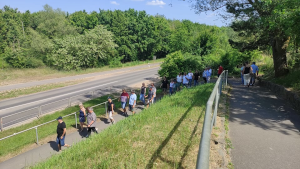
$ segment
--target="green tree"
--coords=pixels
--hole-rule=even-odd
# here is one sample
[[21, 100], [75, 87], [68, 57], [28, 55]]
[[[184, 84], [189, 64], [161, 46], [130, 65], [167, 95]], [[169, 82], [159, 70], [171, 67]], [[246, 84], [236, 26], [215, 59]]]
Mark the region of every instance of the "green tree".
[[[285, 32], [283, 24], [282, 25], [284, 18], [277, 11], [292, 11], [298, 8], [300, 4], [291, 6], [292, 5], [287, 5], [289, 0], [242, 0], [244, 1], [234, 0], [230, 1], [224, 0], [193, 0], [195, 10], [199, 13], [209, 11], [215, 11], [221, 8], [226, 7], [226, 11], [234, 17], [235, 19], [231, 26], [235, 31], [239, 32], [239, 36], [247, 38], [247, 41], [231, 41], [232, 46], [241, 50], [242, 51], [258, 49], [265, 49], [268, 45], [272, 45], [274, 67], [275, 71], [275, 76], [277, 77], [285, 75], [288, 73], [287, 64], [286, 54], [289, 41], [289, 35]], [[227, 17], [229, 15], [222, 15]]]

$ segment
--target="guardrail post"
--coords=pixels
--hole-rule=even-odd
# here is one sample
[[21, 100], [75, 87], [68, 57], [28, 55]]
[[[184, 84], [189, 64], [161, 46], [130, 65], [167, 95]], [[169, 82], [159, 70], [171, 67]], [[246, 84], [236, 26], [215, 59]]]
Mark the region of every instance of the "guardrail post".
[[36, 135], [37, 145], [38, 143], [38, 131], [36, 126], [35, 130], [36, 128]]
[[1, 131], [3, 131], [3, 121], [1, 116], [0, 123]]
[[227, 88], [228, 76], [228, 70], [226, 70], [225, 75], [226, 73], [225, 79], [226, 77], [225, 82], [226, 80], [226, 86]]
[[107, 102], [105, 102], [105, 111], [107, 119], [108, 119], [107, 108]]
[[77, 115], [75, 111], [75, 117], [76, 129], [78, 128], [77, 123]]
[[208, 169], [209, 167], [210, 141], [211, 132], [210, 127], [212, 107], [212, 103], [210, 102], [208, 102], [206, 106], [206, 110], [204, 119], [202, 132], [201, 136], [201, 140], [199, 148], [199, 153], [198, 153], [196, 169]]

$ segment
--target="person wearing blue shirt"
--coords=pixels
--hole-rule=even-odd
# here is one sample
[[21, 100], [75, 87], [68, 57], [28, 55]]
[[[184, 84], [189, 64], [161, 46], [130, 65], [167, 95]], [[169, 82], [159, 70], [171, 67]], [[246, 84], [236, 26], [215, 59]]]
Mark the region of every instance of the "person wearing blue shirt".
[[251, 85], [253, 86], [255, 84], [255, 80], [258, 75], [259, 70], [258, 66], [255, 65], [255, 62], [253, 62], [251, 66], [252, 68], [252, 74], [253, 72], [251, 79]]
[[134, 110], [136, 103], [137, 97], [134, 90], [133, 91], [132, 89], [131, 94], [129, 98], [129, 110], [132, 111], [132, 114], [136, 113], [134, 111]]
[[205, 84], [206, 82], [207, 84], [207, 77], [206, 79], [207, 75], [207, 69], [204, 69], [202, 76]]
[[206, 76], [207, 82], [208, 83], [210, 83], [210, 79], [211, 77], [212, 71], [210, 67], [208, 67], [207, 70], [206, 74], [207, 78]]

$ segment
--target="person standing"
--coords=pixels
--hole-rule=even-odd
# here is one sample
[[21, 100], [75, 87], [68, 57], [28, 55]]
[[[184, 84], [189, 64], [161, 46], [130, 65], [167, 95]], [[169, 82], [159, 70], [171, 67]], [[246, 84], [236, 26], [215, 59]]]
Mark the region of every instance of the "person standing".
[[245, 64], [245, 66], [243, 70], [244, 81], [244, 85], [249, 87], [250, 83], [250, 79], [251, 79], [250, 73], [252, 73], [252, 68], [248, 63], [247, 61]]
[[243, 63], [243, 66], [241, 68], [241, 75], [242, 83], [244, 86], [244, 81], [243, 70], [245, 66], [245, 63]]
[[91, 134], [91, 131], [95, 132], [97, 135], [98, 133], [95, 127], [96, 127], [96, 122], [97, 118], [95, 113], [94, 112], [92, 107], [88, 107], [87, 109], [88, 111], [87, 120], [88, 134], [86, 136], [87, 139]]
[[252, 74], [251, 81], [251, 82], [252, 87], [255, 83], [255, 80], [258, 75], [259, 71], [258, 65], [257, 67], [255, 64], [255, 62], [253, 62], [251, 66], [252, 68], [252, 72], [251, 76]]
[[211, 75], [212, 75], [212, 71], [210, 67], [208, 67], [207, 70], [206, 74], [207, 76], [206, 75], [207, 81], [207, 83], [210, 83]]
[[188, 87], [189, 79], [188, 80], [188, 75], [185, 73], [184, 72], [183, 79], [183, 86]]
[[181, 84], [183, 79], [182, 75], [179, 71], [179, 73], [176, 78], [177, 81], [176, 86], [177, 91], [181, 90], [180, 89]]
[[197, 86], [199, 83], [198, 82], [200, 74], [199, 73], [197, 69], [194, 74], [194, 86]]
[[156, 101], [156, 88], [154, 84], [154, 83], [151, 84], [152, 88], [153, 96], [153, 101], [152, 99], [153, 103]]
[[112, 116], [114, 112], [114, 103], [113, 103], [111, 98], [109, 97], [108, 96], [107, 109], [108, 112], [107, 112], [109, 116], [109, 118], [112, 124], [116, 123], [115, 122], [115, 121]]
[[204, 69], [202, 75], [204, 82], [204, 84], [207, 83], [207, 69]]
[[136, 103], [137, 97], [135, 93], [135, 90], [132, 90], [131, 93], [129, 100], [129, 109], [132, 113], [134, 116], [135, 112], [136, 111], [134, 111]]
[[174, 86], [174, 82], [175, 81], [171, 80], [169, 88], [169, 92], [171, 96], [172, 95]]
[[140, 92], [140, 99], [143, 103], [144, 106], [145, 104], [145, 100], [146, 88], [145, 83], [142, 83], [142, 86]]
[[153, 104], [154, 94], [153, 93], [153, 89], [151, 85], [149, 88], [149, 90], [148, 95], [144, 97], [147, 97], [148, 98], [148, 102], [147, 107], [148, 108], [150, 104]]
[[66, 144], [65, 143], [66, 129], [66, 125], [64, 121], [63, 121], [61, 116], [60, 115], [57, 119], [58, 123], [57, 128], [57, 135], [56, 142], [58, 145], [58, 151], [61, 151], [61, 146], [70, 147], [70, 145]]
[[83, 125], [87, 125], [85, 124], [86, 118], [86, 110], [81, 102], [79, 105], [80, 110], [79, 113], [79, 120], [81, 128], [80, 132], [84, 131], [83, 130]]
[[164, 80], [163, 78], [161, 86], [163, 90], [163, 93], [166, 94], [168, 86], [168, 79], [167, 81], [166, 76], [164, 76]]
[[190, 88], [192, 85], [193, 73], [192, 74], [191, 69], [188, 74], [189, 86]]
[[129, 100], [129, 94], [127, 93], [125, 89], [124, 90], [123, 88], [122, 93], [118, 101], [121, 101], [121, 106], [123, 110], [123, 113], [126, 117], [128, 115], [127, 112], [126, 108], [127, 100], [128, 98]]
[[220, 76], [223, 71], [223, 67], [220, 65], [219, 64], [218, 71], [218, 78]]

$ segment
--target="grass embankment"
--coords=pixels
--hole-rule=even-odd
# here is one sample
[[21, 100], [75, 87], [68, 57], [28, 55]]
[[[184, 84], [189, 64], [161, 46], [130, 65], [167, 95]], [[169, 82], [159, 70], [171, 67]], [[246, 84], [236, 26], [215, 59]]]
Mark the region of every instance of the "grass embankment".
[[275, 78], [265, 73], [265, 75], [264, 79], [283, 86], [292, 90], [293, 91], [298, 92], [300, 95], [300, 70], [296, 70], [292, 71], [287, 75], [283, 77]]
[[[34, 129], [0, 141], [0, 158], [9, 154], [11, 155], [18, 154], [23, 148], [36, 142], [36, 134]], [[14, 128], [9, 129], [2, 132], [0, 132], [0, 139], [7, 136], [21, 131], [35, 126], [55, 119], [59, 116], [63, 116], [79, 111], [79, 106], [73, 106], [61, 111], [55, 112], [55, 113], [43, 116], [40, 119], [32, 121], [31, 123], [27, 124]], [[57, 122], [54, 122], [38, 127], [39, 140], [41, 140], [56, 133]], [[107, 96], [103, 96], [86, 102], [85, 101], [84, 106], [87, 107], [92, 106], [107, 101]], [[63, 119], [66, 123], [68, 129], [75, 127], [75, 119], [73, 115], [67, 117]], [[99, 116], [105, 114], [105, 109], [104, 105], [102, 105], [94, 108], [94, 112]], [[116, 108], [120, 108], [120, 104], [116, 104]], [[79, 128], [79, 121], [78, 126]]]
[[30, 81], [42, 80], [54, 78], [84, 74], [91, 73], [106, 71], [118, 69], [124, 67], [128, 67], [150, 63], [154, 63], [161, 62], [164, 60], [162, 59], [156, 59], [158, 60], [146, 61], [138, 61], [125, 63], [120, 67], [118, 67], [112, 68], [108, 66], [104, 66], [100, 68], [91, 68], [83, 70], [77, 70], [79, 71], [74, 70], [70, 71], [61, 71], [49, 68], [50, 67], [31, 69], [15, 69], [11, 68], [5, 69], [0, 69], [0, 86], [13, 84], [29, 82]]
[[59, 83], [52, 83], [52, 84], [36, 86], [23, 89], [18, 89], [7, 91], [0, 92], [0, 101], [5, 99], [17, 97], [30, 94], [36, 93], [44, 91], [47, 91], [53, 89], [64, 87], [71, 85], [76, 85], [74, 84], [82, 83], [82, 80], [72, 80], [74, 81], [70, 81]]
[[205, 104], [213, 88], [213, 84], [208, 84], [199, 86], [195, 88], [188, 89], [184, 89], [180, 92], [170, 97], [165, 97], [151, 107], [136, 115], [119, 122], [98, 134], [93, 136], [89, 139], [83, 141], [62, 152], [61, 154], [53, 156], [48, 160], [37, 165], [31, 168], [124, 168], [194, 168], [196, 164], [196, 160], [199, 146], [202, 128], [202, 123], [205, 112]]

